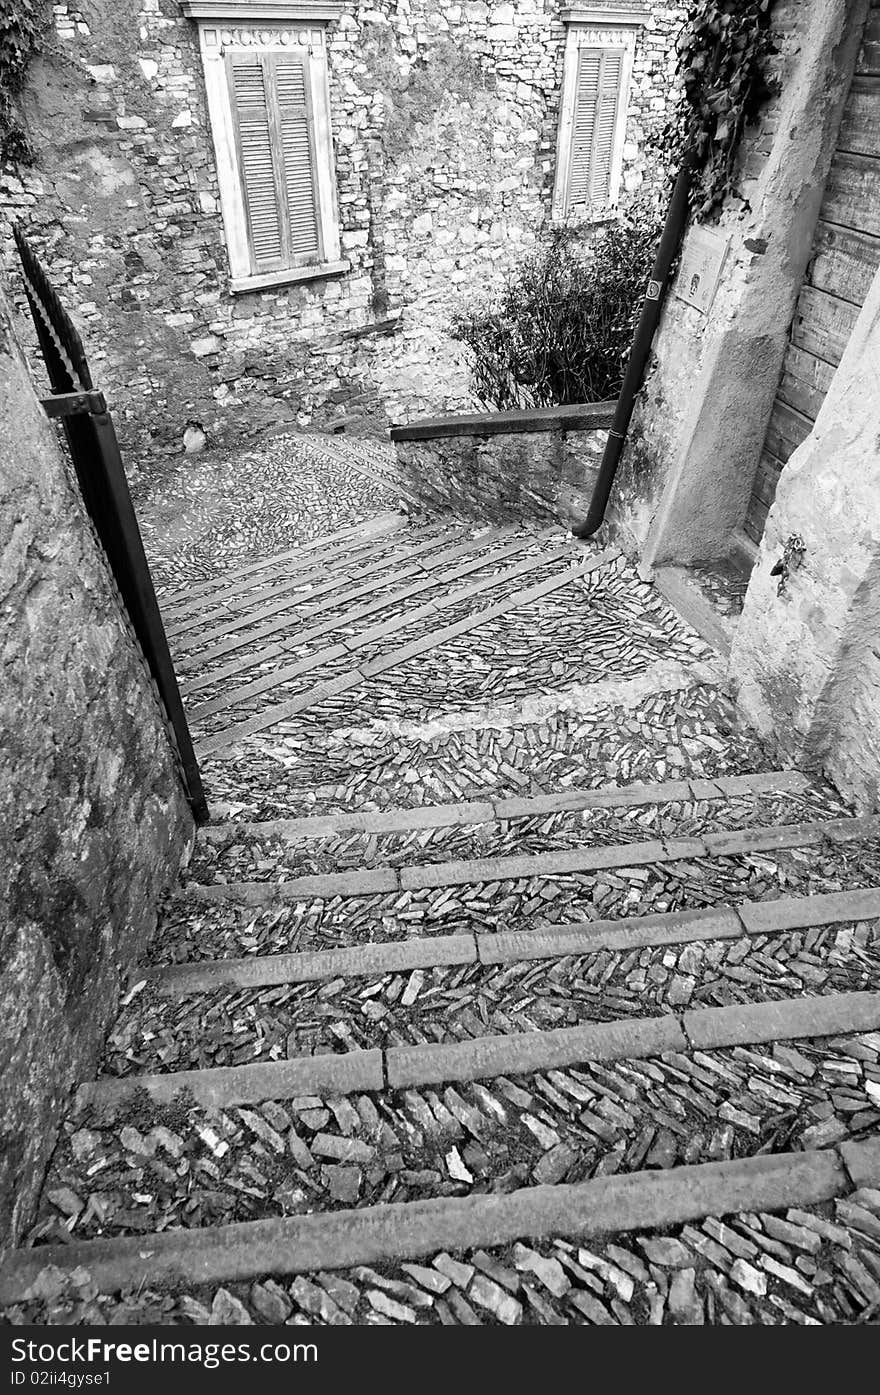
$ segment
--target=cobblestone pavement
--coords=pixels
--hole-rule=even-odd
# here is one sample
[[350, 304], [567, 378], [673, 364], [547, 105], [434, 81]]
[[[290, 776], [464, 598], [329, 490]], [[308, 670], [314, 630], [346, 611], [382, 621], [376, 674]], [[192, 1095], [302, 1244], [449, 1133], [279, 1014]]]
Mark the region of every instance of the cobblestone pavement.
[[[880, 1174], [852, 1159], [880, 1134], [880, 913], [880, 854], [876, 820], [856, 820], [828, 783], [776, 769], [770, 753], [737, 723], [711, 651], [622, 557], [568, 542], [557, 529], [482, 529], [450, 520], [396, 518], [392, 468], [380, 448], [296, 437], [253, 453], [253, 478], [239, 533], [208, 496], [165, 553], [166, 609], [196, 735], [212, 814], [109, 1035], [96, 1091], [79, 1095], [65, 1122], [28, 1245], [46, 1248], [47, 1265], [6, 1310], [7, 1321], [312, 1324], [847, 1324], [875, 1322], [880, 1312]], [[686, 1170], [800, 1161], [826, 1180], [773, 1205], [694, 1206], [686, 1179], [677, 1223], [644, 1228], [619, 1208], [601, 1233], [562, 1232], [537, 1218], [549, 1194], [619, 1179], [642, 1195]], [[182, 1251], [162, 1283], [114, 1258], [132, 1237], [200, 1245], [208, 1228], [245, 1222], [236, 1263], [252, 1280], [197, 1282], [201, 1261]], [[359, 1266], [346, 1259], [360, 1223], [405, 1226], [408, 1207], [428, 1206], [459, 1244], [382, 1250], [399, 1257]], [[293, 1232], [251, 1263], [247, 1224], [329, 1223], [339, 1216], [349, 1240], [323, 1240], [322, 1262], [297, 1275], [264, 1269], [273, 1254], [299, 1254]], [[504, 1246], [454, 1231], [454, 1209], [490, 1197], [526, 1218]], [[351, 1070], [378, 1058], [372, 1085], [280, 1089], [281, 1071]], [[370, 531], [260, 566], [262, 554], [342, 529], [356, 509], [389, 518]], [[505, 1067], [523, 1044], [566, 1040], [555, 1068]], [[262, 520], [262, 499], [281, 482], [296, 504]], [[436, 1074], [423, 1064], [439, 1046], [452, 1048]]]
[[214, 451], [176, 458], [158, 477], [133, 489], [133, 497], [153, 576], [159, 596], [187, 581], [218, 577], [237, 565], [308, 541], [397, 506], [402, 491], [395, 477], [392, 449], [377, 442], [326, 439], [315, 435], [286, 433], [269, 438], [247, 450]]

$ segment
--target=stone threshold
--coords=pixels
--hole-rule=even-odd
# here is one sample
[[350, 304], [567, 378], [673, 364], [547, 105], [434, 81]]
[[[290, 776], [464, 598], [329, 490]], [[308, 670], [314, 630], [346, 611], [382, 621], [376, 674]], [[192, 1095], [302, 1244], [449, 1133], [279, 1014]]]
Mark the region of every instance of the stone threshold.
[[880, 1183], [880, 1139], [866, 1142], [843, 1142], [830, 1149], [783, 1153], [596, 1178], [584, 1183], [537, 1186], [508, 1194], [436, 1199], [188, 1230], [176, 1229], [150, 1235], [86, 1241], [9, 1252], [0, 1264], [0, 1305], [26, 1302], [37, 1290], [40, 1273], [51, 1264], [68, 1273], [77, 1268], [87, 1271], [101, 1294], [137, 1288], [145, 1282], [187, 1286], [248, 1280], [267, 1274], [288, 1275], [347, 1268], [505, 1244], [552, 1235], [590, 1237], [664, 1229], [692, 1221], [747, 1212], [770, 1213], [819, 1204]]
[[443, 935], [325, 950], [205, 961], [147, 968], [135, 973], [171, 997], [225, 989], [230, 991], [362, 976], [371, 977], [453, 965], [510, 963], [666, 945], [776, 933], [880, 917], [880, 887], [801, 897], [786, 897], [764, 902], [745, 901], [734, 907], [684, 911], [570, 924], [535, 930]]
[[629, 1018], [572, 1027], [482, 1037], [459, 1042], [377, 1048], [228, 1067], [98, 1079], [79, 1086], [76, 1103], [112, 1114], [141, 1090], [159, 1104], [171, 1104], [182, 1091], [200, 1105], [218, 1109], [302, 1096], [340, 1095], [527, 1074], [591, 1062], [644, 1059], [670, 1053], [880, 1030], [880, 993], [853, 992], [814, 997], [798, 997], [640, 1018]]

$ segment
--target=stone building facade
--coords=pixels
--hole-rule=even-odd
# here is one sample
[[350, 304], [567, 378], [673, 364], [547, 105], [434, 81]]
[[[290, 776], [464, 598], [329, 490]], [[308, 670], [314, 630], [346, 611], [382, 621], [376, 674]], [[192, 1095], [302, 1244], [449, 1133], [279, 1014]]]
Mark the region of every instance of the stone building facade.
[[[717, 282], [702, 307], [683, 297], [681, 269], [665, 307], [612, 499], [611, 520], [626, 548], [639, 557], [644, 574], [670, 585], [695, 617], [702, 613], [693, 577], [735, 563], [749, 577], [742, 612], [730, 636], [729, 679], [744, 717], [774, 745], [780, 758], [823, 769], [862, 810], [880, 809], [880, 406], [877, 391], [880, 357], [880, 0], [776, 0], [776, 93], [743, 143], [738, 197], [728, 199], [716, 226], [708, 230], [720, 257]], [[691, 226], [685, 236], [681, 268], [707, 229]]]
[[[601, 0], [567, 7], [558, 0], [351, 0], [327, 4], [248, 0], [82, 0], [79, 10], [65, 2], [54, 5], [54, 39], [32, 70], [24, 111], [38, 158], [34, 168], [0, 173], [0, 234], [6, 243], [8, 281], [16, 288], [10, 228], [19, 219], [46, 262], [82, 332], [126, 447], [176, 450], [286, 423], [325, 425], [344, 415], [377, 424], [469, 405], [469, 377], [463, 353], [448, 332], [453, 312], [492, 292], [554, 220], [570, 218], [558, 162], [578, 145], [571, 106], [578, 42], [612, 54], [595, 81], [618, 81], [622, 100], [613, 133], [597, 119], [595, 149], [608, 141], [614, 203], [665, 180], [649, 139], [665, 121], [675, 61], [674, 41], [687, 8], [681, 0]], [[323, 67], [310, 90], [327, 220], [323, 265], [290, 277], [242, 277], [234, 266], [242, 188], [224, 119], [215, 51], [287, 50], [305, 34], [311, 62]]]

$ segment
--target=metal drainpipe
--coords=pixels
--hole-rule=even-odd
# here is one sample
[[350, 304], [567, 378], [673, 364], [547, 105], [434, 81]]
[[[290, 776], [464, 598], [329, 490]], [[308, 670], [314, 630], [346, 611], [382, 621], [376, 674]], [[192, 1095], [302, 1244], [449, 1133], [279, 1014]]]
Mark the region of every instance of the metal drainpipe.
[[686, 220], [693, 158], [685, 155], [675, 183], [662, 234], [631, 348], [626, 371], [585, 521], [572, 528], [573, 535], [581, 540], [591, 537], [602, 524], [632, 415], [636, 396], [642, 384], [644, 373], [662, 306], [671, 267], [677, 252]]

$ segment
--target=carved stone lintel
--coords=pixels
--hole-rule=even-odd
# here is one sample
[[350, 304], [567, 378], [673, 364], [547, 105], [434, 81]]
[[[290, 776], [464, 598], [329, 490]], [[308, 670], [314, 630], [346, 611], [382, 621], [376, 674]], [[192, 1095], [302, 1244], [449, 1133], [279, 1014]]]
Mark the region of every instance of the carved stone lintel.
[[338, 19], [345, 9], [341, 0], [319, 0], [298, 2], [294, 0], [181, 0], [180, 8], [184, 16], [202, 23], [206, 22], [218, 25], [243, 25], [248, 28], [268, 20], [285, 28], [304, 23], [326, 23]]
[[567, 24], [584, 24], [604, 28], [623, 26], [633, 29], [645, 26], [651, 14], [647, 8], [636, 10], [618, 7], [613, 4], [603, 6], [595, 3], [591, 5], [576, 5], [563, 9], [561, 16], [563, 22]]
[[323, 41], [323, 31], [319, 28], [270, 26], [257, 28], [227, 27], [217, 28], [204, 25], [201, 30], [206, 49], [234, 47], [290, 47], [310, 45], [315, 48], [320, 47]]

